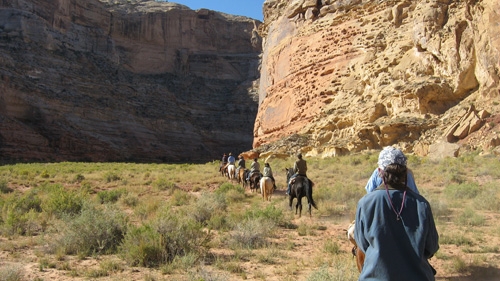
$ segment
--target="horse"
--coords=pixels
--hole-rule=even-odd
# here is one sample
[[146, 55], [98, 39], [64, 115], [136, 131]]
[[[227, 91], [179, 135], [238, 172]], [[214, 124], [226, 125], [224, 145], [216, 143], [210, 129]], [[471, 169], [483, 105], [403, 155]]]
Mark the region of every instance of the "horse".
[[260, 180], [260, 188], [263, 200], [264, 201], [271, 201], [271, 197], [273, 193], [274, 189], [274, 187], [272, 179], [269, 177], [262, 177]]
[[261, 178], [261, 176], [260, 172], [254, 172], [250, 177], [249, 186], [250, 184], [250, 190], [253, 191], [254, 191], [255, 189], [256, 193], [259, 187], [259, 183]]
[[229, 179], [231, 180], [235, 179], [235, 165], [233, 164], [229, 164], [227, 167], [228, 174], [227, 174]]
[[228, 174], [227, 165], [223, 163], [222, 162], [219, 168], [219, 170], [222, 176], [228, 176]]
[[242, 184], [242, 187], [245, 188], [247, 183], [246, 178], [247, 172], [248, 170], [244, 168], [239, 168], [238, 171], [236, 178], [237, 178], [238, 183]]
[[353, 255], [356, 259], [356, 263], [359, 271], [360, 273], [362, 270], [365, 258], [365, 254], [360, 250], [354, 238], [355, 221], [353, 221], [349, 226], [347, 230], [346, 231], [348, 240], [354, 245], [351, 251]]
[[[308, 201], [308, 210], [310, 217], [312, 216], [311, 207], [312, 206], [317, 209], [317, 207], [313, 199], [312, 194], [312, 183], [306, 176], [297, 175], [293, 180], [290, 191], [289, 198], [289, 206], [291, 210], [292, 208], [293, 199], [297, 197], [296, 211], [295, 215], [299, 214], [299, 217], [301, 217], [302, 207], [302, 202], [301, 204], [302, 197], [306, 197]], [[287, 184], [290, 182], [290, 178], [293, 176], [294, 172], [292, 168], [286, 168]]]

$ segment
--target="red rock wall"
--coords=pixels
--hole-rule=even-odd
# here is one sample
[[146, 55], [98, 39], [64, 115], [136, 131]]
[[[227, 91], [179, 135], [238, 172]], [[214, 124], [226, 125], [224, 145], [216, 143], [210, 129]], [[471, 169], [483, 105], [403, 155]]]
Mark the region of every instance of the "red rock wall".
[[225, 15], [207, 10], [193, 11], [184, 6], [173, 3], [158, 3], [154, 1], [124, 1], [120, 4], [110, 4], [106, 1], [88, 0], [28, 1], [2, 0], [0, 6], [0, 160], [47, 161], [83, 161], [200, 162], [218, 159], [223, 152], [239, 153], [248, 149], [253, 142], [252, 129], [257, 108], [256, 87], [254, 83], [258, 80], [260, 45], [256, 45], [253, 31], [259, 23], [247, 18]]
[[[315, 1], [299, 0], [289, 1], [277, 0], [264, 2], [265, 21], [261, 27], [264, 38], [259, 98], [259, 108], [254, 129], [254, 149], [259, 150], [271, 149], [289, 153], [301, 149], [312, 155], [330, 156], [397, 144], [407, 151], [414, 151], [417, 146], [421, 154], [427, 154], [429, 146], [443, 140], [466, 143], [478, 129], [477, 122], [474, 130], [457, 138], [449, 138], [450, 130], [461, 120], [465, 120], [462, 109], [475, 105], [473, 112], [482, 125], [486, 124], [488, 116], [498, 114], [500, 55], [499, 27], [500, 17], [500, 3], [494, 0], [476, 1]], [[308, 145], [295, 147], [287, 139], [298, 135], [308, 139]], [[469, 144], [476, 148], [481, 147], [497, 133], [492, 129], [483, 142], [473, 141]], [[477, 114], [485, 111], [489, 114]]]

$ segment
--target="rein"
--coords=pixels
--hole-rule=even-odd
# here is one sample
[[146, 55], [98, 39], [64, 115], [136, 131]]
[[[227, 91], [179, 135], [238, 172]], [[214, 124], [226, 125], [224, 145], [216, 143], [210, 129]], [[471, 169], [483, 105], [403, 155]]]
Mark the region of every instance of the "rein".
[[396, 215], [397, 221], [401, 220], [401, 214], [403, 210], [407, 192], [407, 180], [406, 178], [405, 185], [405, 189], [403, 195], [403, 197], [399, 211], [396, 211], [396, 209], [393, 203], [389, 193], [389, 189], [384, 179], [384, 182], [383, 180], [389, 203], [390, 201], [391, 208]]

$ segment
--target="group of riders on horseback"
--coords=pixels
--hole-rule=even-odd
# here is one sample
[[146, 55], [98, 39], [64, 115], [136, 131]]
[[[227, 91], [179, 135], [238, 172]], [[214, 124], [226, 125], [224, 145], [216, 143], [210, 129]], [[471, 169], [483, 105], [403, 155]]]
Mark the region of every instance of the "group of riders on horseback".
[[[237, 164], [235, 158], [230, 152], [229, 155], [224, 153], [221, 163], [220, 168], [221, 175], [222, 174], [229, 177], [230, 179], [233, 178], [237, 179], [241, 183], [245, 184], [250, 182], [254, 175], [259, 175], [259, 178], [266, 177], [270, 177], [273, 182], [273, 188], [276, 189], [275, 181], [272, 170], [268, 162], [266, 162], [262, 171], [260, 171], [260, 165], [257, 158], [253, 159], [253, 161], [250, 166], [250, 169], [247, 169], [245, 160], [243, 156], [239, 154]], [[231, 177], [228, 171], [229, 166], [236, 166], [235, 173], [234, 177]], [[243, 169], [243, 173], [239, 172]]]
[[[265, 162], [264, 169], [260, 173], [260, 165], [258, 161], [258, 158], [254, 158], [250, 166], [250, 169], [246, 169], [246, 163], [244, 157], [241, 155], [238, 156], [238, 160], [236, 163], [236, 160], [232, 153], [228, 154], [224, 153], [222, 159], [221, 164], [219, 169], [222, 175], [224, 175], [231, 179], [237, 179], [241, 183], [249, 183], [253, 175], [259, 174], [260, 178], [265, 177], [270, 177], [272, 180], [274, 189], [276, 189], [275, 181], [272, 170], [269, 163]], [[286, 194], [290, 196], [291, 190], [291, 185], [294, 181], [297, 176], [301, 176], [307, 178], [306, 171], [307, 173], [307, 162], [302, 158], [302, 154], [299, 153], [293, 167], [293, 173], [288, 180], [287, 185], [287, 190]], [[236, 166], [235, 172], [232, 178], [228, 171], [229, 166]], [[239, 176], [241, 168], [245, 173], [241, 173], [242, 177]], [[312, 181], [309, 179], [307, 179], [310, 185], [312, 186]]]

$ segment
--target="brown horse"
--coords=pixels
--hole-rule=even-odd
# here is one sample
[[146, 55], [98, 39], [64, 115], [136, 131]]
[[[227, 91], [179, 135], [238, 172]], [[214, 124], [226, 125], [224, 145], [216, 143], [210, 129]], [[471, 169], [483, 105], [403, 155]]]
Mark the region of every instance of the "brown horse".
[[364, 263], [365, 257], [365, 255], [358, 247], [354, 238], [355, 221], [353, 221], [349, 226], [347, 230], [347, 235], [348, 239], [354, 246], [352, 249], [352, 253], [355, 257], [356, 258], [356, 262], [359, 272], [361, 272]]
[[259, 172], [254, 172], [250, 177], [250, 181], [249, 183], [251, 192], [252, 191], [253, 192], [254, 190], [256, 193], [259, 188], [259, 184], [261, 177], [261, 173]]
[[238, 183], [242, 184], [242, 187], [245, 188], [247, 183], [246, 178], [246, 173], [248, 170], [243, 168], [239, 168], [238, 171], [236, 178], [237, 178]]
[[220, 172], [222, 176], [227, 177], [228, 177], [229, 173], [228, 175], [227, 165], [223, 163], [222, 162], [219, 168], [219, 172]]
[[[299, 213], [299, 217], [301, 217], [302, 207], [302, 202], [301, 204], [302, 197], [306, 197], [308, 201], [308, 213], [312, 217], [311, 206], [317, 209], [317, 207], [313, 199], [312, 194], [312, 182], [308, 178], [304, 176], [299, 175], [294, 178], [292, 184], [291, 182], [291, 187], [289, 197], [289, 206], [291, 210], [292, 208], [293, 199], [297, 198], [296, 210], [295, 214]], [[286, 169], [287, 177], [287, 185], [290, 181], [290, 178], [293, 176], [294, 172], [292, 168], [288, 168], [290, 169]]]

